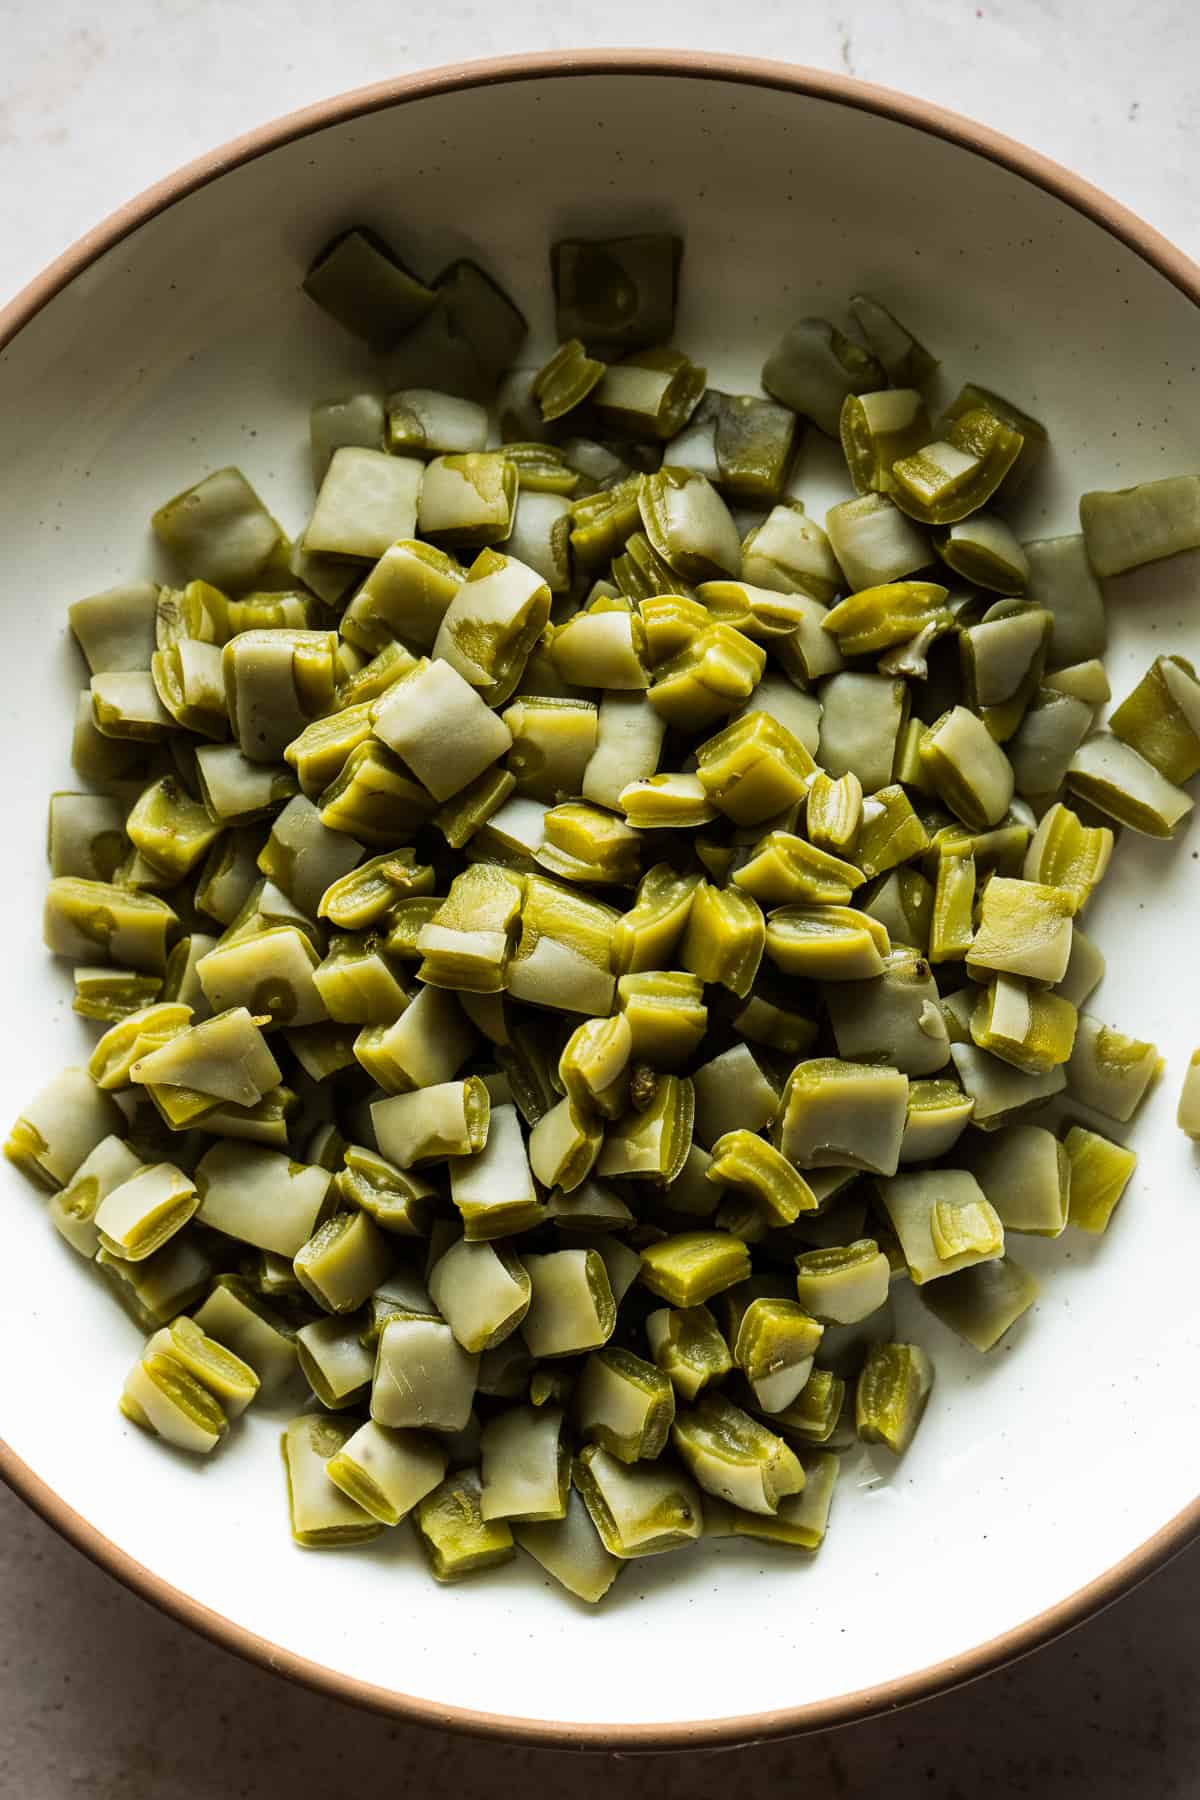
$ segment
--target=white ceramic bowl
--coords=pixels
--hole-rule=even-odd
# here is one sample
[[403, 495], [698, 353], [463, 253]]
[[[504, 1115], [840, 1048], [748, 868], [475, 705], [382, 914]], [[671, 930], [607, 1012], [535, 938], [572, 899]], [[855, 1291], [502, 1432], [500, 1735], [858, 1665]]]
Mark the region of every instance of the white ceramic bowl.
[[[80, 244], [0, 316], [0, 541], [4, 546], [6, 868], [0, 892], [0, 1121], [60, 1065], [83, 1055], [90, 1035], [70, 1011], [67, 973], [42, 951], [39, 933], [46, 793], [69, 784], [69, 709], [82, 669], [63, 627], [69, 600], [155, 566], [146, 523], [155, 504], [213, 467], [238, 462], [290, 528], [307, 516], [307, 406], [368, 372], [366, 364], [298, 290], [309, 255], [345, 222], [370, 220], [427, 271], [460, 252], [479, 256], [529, 309], [538, 349], [551, 342], [546, 248], [554, 235], [672, 225], [687, 241], [678, 337], [725, 387], [754, 382], [765, 349], [795, 315], [837, 309], [856, 287], [884, 296], [939, 351], [950, 379], [978, 377], [1049, 421], [1054, 447], [1019, 520], [1026, 535], [1074, 529], [1077, 493], [1195, 467], [1200, 271], [1122, 210], [1030, 153], [926, 106], [822, 74], [716, 59], [617, 54], [516, 60], [405, 80], [286, 119], [178, 174]], [[305, 1554], [289, 1542], [275, 1417], [253, 1413], [212, 1463], [187, 1467], [120, 1420], [114, 1405], [138, 1339], [106, 1291], [56, 1238], [35, 1195], [4, 1165], [5, 1296], [0, 1312], [0, 1415], [7, 1479], [82, 1548], [141, 1592], [235, 1648], [341, 1694], [431, 1721], [583, 1745], [707, 1744], [833, 1723], [906, 1701], [987, 1669], [1080, 1619], [1178, 1547], [1196, 1530], [1200, 1445], [1195, 1425], [1200, 1202], [1195, 1153], [1173, 1126], [1175, 1090], [1196, 1037], [1195, 858], [1187, 831], [1173, 847], [1127, 840], [1090, 919], [1111, 964], [1096, 1003], [1104, 1018], [1159, 1041], [1170, 1071], [1135, 1126], [1140, 1169], [1106, 1240], [1024, 1241], [1021, 1256], [1045, 1275], [1044, 1298], [990, 1360], [961, 1348], [913, 1303], [914, 1326], [936, 1354], [939, 1382], [915, 1448], [898, 1468], [851, 1463], [824, 1550], [811, 1563], [736, 1545], [635, 1565], [596, 1616], [551, 1591], [528, 1561], [452, 1591], [435, 1588], [403, 1530], [358, 1554]], [[1114, 609], [1112, 667], [1118, 693], [1158, 650], [1200, 651], [1200, 628], [1177, 592]], [[812, 460], [812, 509], [844, 493]]]

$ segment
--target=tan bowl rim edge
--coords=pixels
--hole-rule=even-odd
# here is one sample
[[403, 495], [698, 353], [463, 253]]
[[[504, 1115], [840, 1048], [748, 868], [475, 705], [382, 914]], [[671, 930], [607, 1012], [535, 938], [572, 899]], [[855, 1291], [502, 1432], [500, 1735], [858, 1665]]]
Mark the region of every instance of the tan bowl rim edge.
[[[1200, 267], [1137, 215], [1058, 163], [986, 126], [924, 100], [853, 78], [785, 62], [706, 52], [604, 49], [529, 53], [444, 66], [362, 87], [283, 115], [193, 160], [122, 206], [58, 257], [0, 311], [0, 352], [67, 285], [111, 248], [183, 197], [277, 147], [374, 111], [440, 94], [540, 78], [615, 74], [716, 80], [790, 92], [841, 104], [925, 131], [1008, 169], [1103, 227], [1200, 307]], [[68, 1542], [146, 1601], [227, 1649], [320, 1693], [416, 1724], [547, 1747], [600, 1751], [702, 1750], [836, 1728], [921, 1701], [994, 1671], [1083, 1623], [1158, 1569], [1200, 1534], [1200, 1497], [1193, 1501], [1136, 1550], [1091, 1582], [1014, 1629], [913, 1674], [820, 1701], [719, 1719], [633, 1724], [536, 1720], [447, 1706], [343, 1675], [272, 1643], [208, 1608], [140, 1564], [74, 1511], [0, 1439], [0, 1478]]]

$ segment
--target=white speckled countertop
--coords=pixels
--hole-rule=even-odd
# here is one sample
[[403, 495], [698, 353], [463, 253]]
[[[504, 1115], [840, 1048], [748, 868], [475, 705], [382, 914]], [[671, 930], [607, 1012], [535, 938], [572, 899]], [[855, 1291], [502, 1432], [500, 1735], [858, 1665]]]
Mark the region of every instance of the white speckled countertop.
[[[694, 0], [612, 0], [600, 11], [577, 0], [510, 0], [484, 20], [467, 0], [409, 11], [374, 0], [340, 8], [300, 0], [128, 0], [104, 10], [70, 0], [0, 0], [0, 304], [106, 212], [195, 154], [288, 109], [389, 75], [474, 54], [594, 45], [669, 46], [785, 57], [878, 81], [964, 111], [1056, 158], [1124, 201], [1189, 253], [1200, 258], [1200, 26], [1194, 0], [1144, 0], [1139, 10], [1103, 0], [762, 0], [739, 11], [736, 39], [721, 8], [704, 18]], [[248, 1667], [150, 1610], [64, 1545], [11, 1495], [0, 1489], [0, 1800], [226, 1800], [255, 1795], [307, 1800], [374, 1790], [491, 1800], [548, 1780], [564, 1800], [636, 1787], [653, 1800], [707, 1800], [769, 1791], [836, 1797], [884, 1790], [892, 1800], [1126, 1799], [1200, 1796], [1200, 1551], [1191, 1552], [1088, 1627], [985, 1683], [893, 1717], [836, 1734], [740, 1752], [666, 1757], [637, 1763], [474, 1743], [367, 1717]]]

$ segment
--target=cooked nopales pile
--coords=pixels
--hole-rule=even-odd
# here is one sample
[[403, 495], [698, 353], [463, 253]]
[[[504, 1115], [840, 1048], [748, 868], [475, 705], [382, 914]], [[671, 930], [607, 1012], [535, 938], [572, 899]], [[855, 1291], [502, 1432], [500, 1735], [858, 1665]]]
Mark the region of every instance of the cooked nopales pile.
[[[889, 1289], [908, 1278], [937, 1322], [985, 1353], [1036, 1298], [1012, 1237], [1104, 1231], [1136, 1161], [1097, 1124], [1130, 1120], [1161, 1066], [1155, 1049], [1083, 1010], [1105, 966], [1079, 922], [1123, 828], [1166, 838], [1194, 804], [1182, 785], [1200, 770], [1200, 682], [1183, 658], [1162, 655], [1104, 725], [1105, 580], [1200, 544], [1200, 477], [1083, 496], [1080, 534], [1020, 544], [1004, 515], [1044, 451], [1046, 430], [1012, 401], [971, 382], [939, 407], [940, 365], [877, 299], [849, 302], [858, 335], [805, 318], [766, 357], [762, 395], [722, 393], [672, 340], [682, 245], [665, 235], [553, 245], [559, 348], [542, 367], [520, 365], [525, 320], [482, 269], [460, 260], [426, 286], [371, 232], [353, 229], [326, 247], [307, 275], [315, 335], [352, 330], [378, 354], [376, 386], [312, 408], [312, 516], [292, 543], [239, 470], [223, 468], [163, 505], [152, 525], [180, 586], [140, 580], [72, 604], [69, 622], [92, 672], [74, 720], [79, 791], [52, 796], [45, 943], [75, 967], [75, 1010], [104, 1028], [89, 1062], [52, 1080], [13, 1127], [6, 1154], [48, 1191], [51, 1223], [106, 1279], [145, 1337], [119, 1403], [126, 1418], [181, 1449], [209, 1453], [256, 1396], [294, 1412], [283, 1438], [293, 1537], [302, 1545], [352, 1545], [410, 1517], [436, 1578], [450, 1582], [526, 1552], [575, 1596], [597, 1602], [627, 1561], [724, 1533], [811, 1552], [823, 1539], [841, 1453], [857, 1441], [905, 1452], [931, 1392], [930, 1353], [896, 1333]], [[841, 438], [852, 494], [816, 521], [790, 485], [796, 445], [811, 430]]]

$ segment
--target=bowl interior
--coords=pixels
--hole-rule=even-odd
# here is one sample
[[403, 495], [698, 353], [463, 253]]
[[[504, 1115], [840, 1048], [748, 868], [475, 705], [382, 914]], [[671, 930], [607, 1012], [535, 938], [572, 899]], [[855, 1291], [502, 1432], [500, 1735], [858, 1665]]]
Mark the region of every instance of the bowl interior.
[[[373, 379], [369, 363], [298, 291], [309, 255], [345, 222], [369, 220], [427, 272], [462, 252], [492, 267], [530, 315], [535, 353], [552, 341], [546, 247], [556, 234], [672, 226], [687, 239], [678, 338], [725, 388], [752, 384], [772, 339], [796, 315], [840, 311], [856, 288], [881, 295], [942, 356], [947, 387], [974, 376], [1046, 419], [1053, 449], [1017, 521], [1024, 536], [1074, 530], [1077, 494], [1195, 466], [1194, 388], [1200, 324], [1194, 304], [1100, 227], [1011, 172], [937, 136], [826, 99], [726, 81], [628, 73], [506, 81], [399, 104], [273, 149], [173, 205], [85, 270], [0, 353], [6, 698], [1, 730], [9, 827], [0, 972], [0, 1120], [64, 1063], [85, 1056], [92, 1034], [71, 1014], [68, 973], [40, 949], [46, 795], [69, 786], [69, 713], [84, 667], [63, 628], [69, 600], [156, 567], [146, 521], [163, 499], [222, 463], [239, 463], [290, 530], [301, 529], [310, 503], [306, 440], [309, 402]], [[910, 1675], [1022, 1624], [1110, 1568], [1196, 1497], [1200, 1449], [1191, 1429], [1200, 1221], [1194, 1150], [1173, 1126], [1174, 1099], [1194, 1037], [1193, 832], [1171, 846], [1125, 840], [1087, 925], [1110, 959], [1093, 1011], [1158, 1043], [1170, 1066], [1133, 1132], [1141, 1166], [1106, 1240], [1021, 1241], [1017, 1256], [1045, 1278], [1041, 1301], [990, 1360], [966, 1350], [905, 1294], [900, 1322], [934, 1352], [939, 1377], [923, 1429], [902, 1465], [858, 1454], [847, 1462], [826, 1547], [811, 1561], [729, 1545], [633, 1565], [597, 1616], [571, 1603], [526, 1561], [458, 1590], [434, 1587], [406, 1530], [353, 1554], [306, 1554], [290, 1544], [277, 1442], [282, 1415], [253, 1411], [212, 1463], [194, 1464], [151, 1444], [114, 1410], [138, 1333], [40, 1215], [42, 1204], [7, 1165], [0, 1166], [9, 1275], [0, 1320], [0, 1433], [41, 1479], [148, 1570], [235, 1623], [335, 1673], [445, 1707], [529, 1719], [650, 1726], [799, 1707]], [[1111, 667], [1118, 696], [1160, 650], [1200, 651], [1191, 597], [1177, 569], [1113, 606]], [[827, 446], [806, 450], [811, 512], [849, 493]]]

